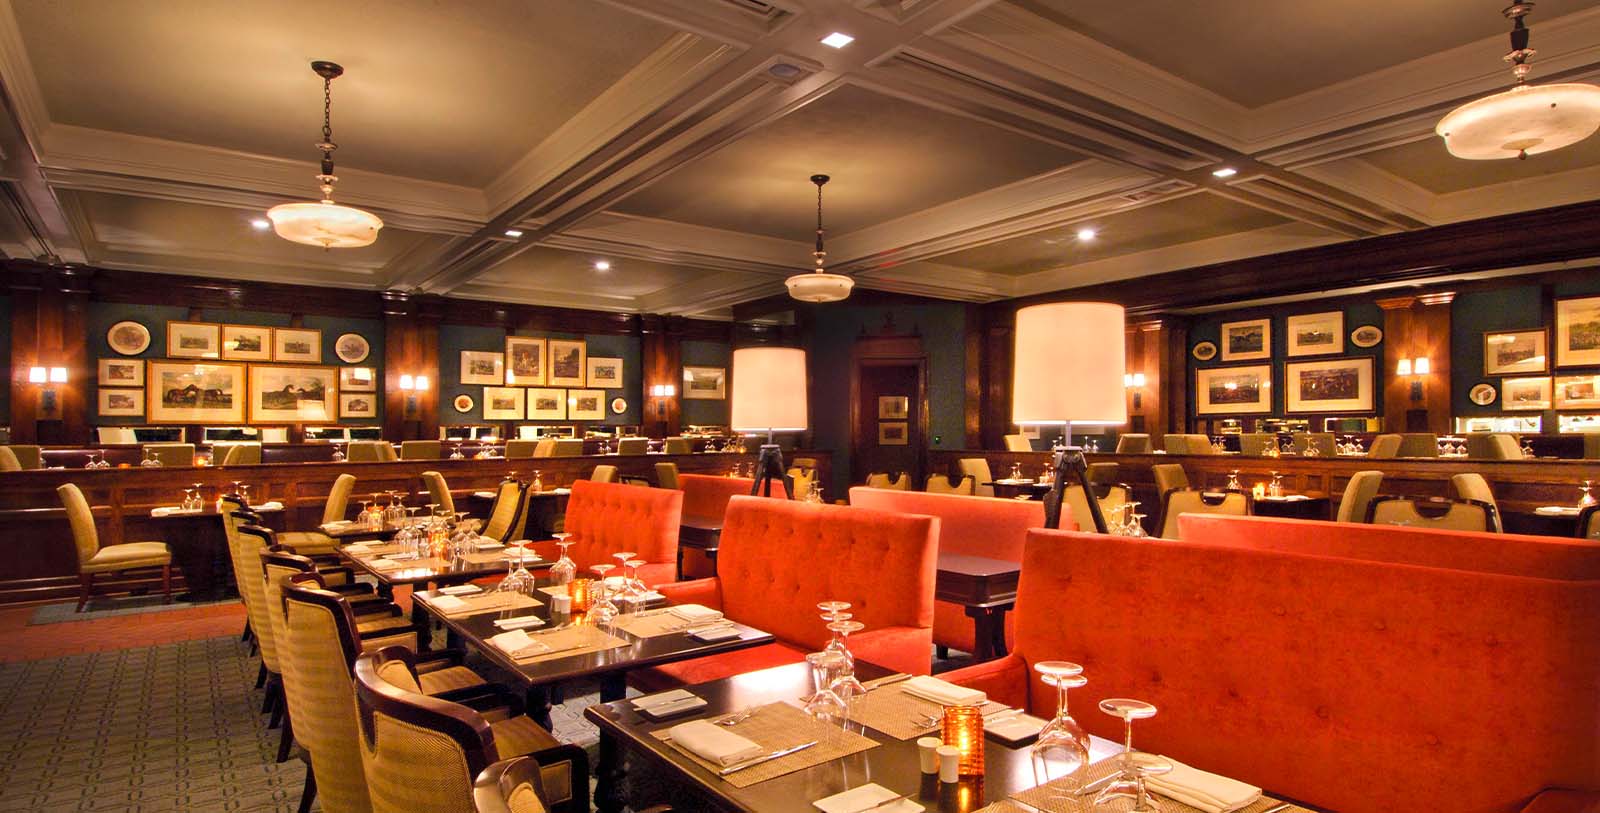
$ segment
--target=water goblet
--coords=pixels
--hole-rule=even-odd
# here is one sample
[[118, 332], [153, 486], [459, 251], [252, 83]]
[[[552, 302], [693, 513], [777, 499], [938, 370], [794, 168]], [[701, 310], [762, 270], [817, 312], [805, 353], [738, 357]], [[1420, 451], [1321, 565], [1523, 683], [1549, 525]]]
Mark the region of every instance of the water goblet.
[[346, 460], [346, 456], [343, 450], [343, 444], [336, 441], [333, 445], [332, 461], [337, 462], [343, 462]]
[[241, 499], [248, 505], [249, 503], [249, 493], [251, 486], [247, 484], [240, 484], [238, 487]]
[[571, 534], [562, 532], [553, 534], [560, 549], [560, 555], [557, 562], [553, 564], [549, 573], [553, 585], [564, 585], [570, 583], [576, 577], [577, 569], [575, 562], [568, 556], [568, 550], [574, 543], [568, 540]]
[[606, 583], [607, 574], [617, 566], [606, 564], [599, 564], [590, 568], [596, 575], [596, 580], [593, 588], [597, 593], [597, 603], [591, 607], [588, 616], [597, 627], [607, 627], [612, 624], [620, 613], [618, 608], [612, 600], [614, 591], [609, 588]]
[[825, 651], [807, 654], [806, 659], [811, 669], [815, 691], [805, 699], [804, 711], [811, 719], [828, 724], [833, 724], [846, 719], [848, 711], [845, 701], [829, 688], [834, 682], [837, 674], [842, 665], [839, 655]]
[[[836, 615], [848, 609], [852, 606], [849, 602], [832, 600], [820, 602], [816, 605], [819, 610], [828, 615]], [[836, 618], [829, 620], [839, 620]]]
[[618, 561], [619, 572], [624, 574], [615, 585], [617, 597], [625, 602], [634, 590], [626, 574], [626, 565], [629, 560], [635, 558], [636, 554], [632, 552], [620, 552], [611, 555]]
[[1014, 481], [1019, 481], [1023, 479], [1021, 467], [1020, 463], [1014, 463], [1011, 470], [1010, 478]]
[[1275, 498], [1284, 496], [1283, 485], [1281, 475], [1276, 471], [1270, 471], [1271, 479], [1268, 488], [1268, 495]]
[[[838, 620], [828, 623], [827, 628], [834, 633], [838, 646], [837, 652], [842, 653], [843, 659], [840, 670], [829, 685], [829, 689], [846, 702], [847, 706], [857, 698], [867, 693], [867, 689], [854, 675], [854, 661], [853, 654], [849, 652], [847, 639], [850, 634], [862, 630], [865, 626], [862, 622], [850, 620]], [[829, 642], [829, 649], [833, 649], [833, 642]]]
[[632, 558], [625, 561], [624, 566], [626, 570], [625, 587], [627, 591], [623, 597], [625, 604], [624, 609], [629, 613], [637, 613], [644, 610], [648, 602], [649, 587], [637, 576], [638, 568], [647, 563], [642, 559]]
[[197, 502], [195, 489], [191, 488], [184, 488], [184, 494], [185, 494], [181, 508], [184, 510], [191, 510], [196, 507]]
[[528, 595], [532, 593], [536, 584], [536, 580], [532, 573], [523, 566], [522, 558], [520, 554], [523, 549], [521, 545], [515, 545], [519, 552], [517, 567], [511, 569], [497, 587], [498, 592], [514, 593]]
[[542, 477], [541, 470], [535, 468], [534, 475], [530, 488], [535, 493], [541, 493], [543, 489]]
[[1239, 469], [1230, 470], [1225, 488], [1226, 491], [1237, 492], [1243, 490], [1239, 477]]
[[1119, 758], [1120, 767], [1118, 777], [1103, 788], [1093, 800], [1093, 805], [1098, 807], [1120, 799], [1131, 799], [1135, 802], [1129, 813], [1160, 813], [1160, 806], [1150, 798], [1144, 777], [1168, 773], [1172, 765], [1152, 755], [1136, 754], [1132, 748], [1132, 725], [1134, 720], [1152, 718], [1157, 712], [1156, 707], [1146, 702], [1127, 698], [1108, 698], [1100, 701], [1099, 708], [1102, 712], [1123, 720], [1125, 728], [1123, 752]]
[[[1077, 776], [1089, 762], [1089, 735], [1071, 716], [1068, 710], [1067, 689], [1080, 687], [1086, 684], [1081, 665], [1064, 661], [1042, 661], [1033, 665], [1044, 684], [1057, 689], [1058, 706], [1055, 716], [1039, 733], [1035, 743], [1029, 748], [1037, 785], [1060, 778]], [[1074, 784], [1081, 787], [1081, 777]]]

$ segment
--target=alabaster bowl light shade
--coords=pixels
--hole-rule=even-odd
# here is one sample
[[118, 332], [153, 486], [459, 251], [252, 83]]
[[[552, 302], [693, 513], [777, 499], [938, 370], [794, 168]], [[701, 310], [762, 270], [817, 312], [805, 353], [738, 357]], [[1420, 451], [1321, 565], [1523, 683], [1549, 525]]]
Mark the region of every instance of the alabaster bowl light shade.
[[1600, 126], [1600, 87], [1586, 84], [1523, 85], [1471, 102], [1453, 110], [1438, 123], [1435, 132], [1445, 140], [1448, 151], [1458, 158], [1480, 160], [1515, 158], [1547, 152], [1571, 145], [1593, 135]]
[[807, 375], [805, 351], [797, 348], [779, 347], [752, 347], [735, 350], [732, 359], [732, 428], [738, 432], [803, 431], [807, 426]]
[[344, 248], [361, 247], [373, 244], [383, 224], [381, 219], [366, 211], [325, 201], [320, 203], [298, 203], [277, 205], [266, 213], [278, 236], [289, 241], [326, 248]]
[[1013, 393], [1013, 422], [1020, 425], [1072, 423], [1120, 425], [1127, 422], [1126, 391], [1124, 384], [1125, 362], [1125, 312], [1121, 306], [1107, 303], [1072, 302], [1043, 304], [1022, 308], [1016, 312]]
[[849, 297], [854, 285], [853, 279], [847, 276], [822, 272], [809, 272], [789, 277], [785, 282], [791, 297], [799, 301], [821, 303], [841, 301]]

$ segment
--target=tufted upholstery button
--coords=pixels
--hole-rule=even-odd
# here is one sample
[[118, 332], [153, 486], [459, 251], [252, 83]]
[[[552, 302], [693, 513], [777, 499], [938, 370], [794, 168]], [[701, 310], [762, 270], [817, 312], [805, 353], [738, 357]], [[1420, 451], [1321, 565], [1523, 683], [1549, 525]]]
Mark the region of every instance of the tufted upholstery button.
[[1239, 693], [1234, 687], [1229, 687], [1226, 692], [1227, 696], [1231, 699], [1236, 700], [1242, 699]]
[[1485, 638], [1485, 645], [1491, 647], [1496, 647], [1500, 643], [1497, 637], [1491, 634]]
[[1330, 718], [1331, 714], [1329, 710], [1326, 706], [1319, 706], [1314, 710], [1317, 717], [1325, 720]]
[[1439, 738], [1433, 734], [1429, 734], [1424, 737], [1425, 743], [1431, 746], [1435, 746], [1439, 744]]
[[1162, 677], [1160, 671], [1154, 671], [1150, 679], [1151, 683], [1158, 684], [1162, 682]]
[[1276, 606], [1272, 609], [1272, 613], [1276, 616], [1285, 616], [1287, 613], [1287, 609], [1281, 606]]
[[1378, 620], [1373, 623], [1373, 628], [1378, 631], [1383, 631], [1387, 629], [1387, 624], [1382, 620]]

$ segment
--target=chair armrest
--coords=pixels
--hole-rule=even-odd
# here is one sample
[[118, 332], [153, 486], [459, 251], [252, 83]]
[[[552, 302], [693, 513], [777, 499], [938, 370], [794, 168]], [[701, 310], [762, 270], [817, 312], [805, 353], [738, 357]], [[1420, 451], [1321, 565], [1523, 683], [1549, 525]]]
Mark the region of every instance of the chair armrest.
[[495, 709], [505, 709], [507, 717], [515, 717], [524, 715], [524, 698], [497, 684], [484, 684], [482, 685], [449, 690], [432, 696], [436, 698], [468, 706], [481, 713]]
[[990, 700], [1026, 709], [1028, 697], [1028, 665], [1022, 658], [1013, 654], [1006, 657], [969, 666], [941, 674], [940, 679], [965, 687], [984, 691]]
[[344, 578], [344, 583], [335, 586], [341, 587], [350, 585], [355, 583], [355, 573], [352, 567], [347, 564], [324, 564], [318, 561], [316, 570], [326, 578], [331, 575], [342, 575]]
[[464, 664], [465, 653], [459, 649], [442, 649], [417, 653], [413, 661], [414, 666], [419, 674], [430, 672]]
[[850, 650], [856, 658], [896, 671], [914, 675], [928, 675], [931, 667], [932, 629], [927, 627], [887, 627], [853, 634], [849, 641]]
[[396, 616], [402, 615], [402, 611], [398, 606], [386, 600], [381, 601], [357, 601], [351, 602], [351, 609], [354, 614], [363, 619], [373, 616], [379, 616], [383, 615]]
[[1559, 789], [1551, 789], [1540, 792], [1520, 813], [1600, 813], [1600, 791], [1590, 791]]
[[[562, 744], [533, 752], [527, 755], [541, 766], [551, 765], [566, 762], [570, 764], [571, 784], [571, 798], [559, 803], [551, 804], [551, 813], [590, 813], [590, 771], [587, 752], [577, 746], [570, 744]], [[555, 795], [549, 788], [545, 788], [546, 795]]]
[[677, 604], [697, 603], [718, 610], [722, 609], [719, 577], [713, 577], [696, 580], [655, 585], [655, 590], [665, 596], [670, 603]]

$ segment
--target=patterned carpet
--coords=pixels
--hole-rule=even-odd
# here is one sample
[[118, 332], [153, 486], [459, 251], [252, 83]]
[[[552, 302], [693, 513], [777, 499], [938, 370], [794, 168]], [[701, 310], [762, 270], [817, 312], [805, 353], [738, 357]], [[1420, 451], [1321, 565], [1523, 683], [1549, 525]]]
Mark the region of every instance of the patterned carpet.
[[[274, 762], [278, 731], [268, 731], [260, 711], [261, 692], [253, 688], [258, 662], [234, 636], [0, 665], [0, 776], [0, 810], [42, 813], [193, 811], [296, 811], [304, 777], [304, 765], [294, 758], [280, 766]], [[556, 734], [564, 740], [592, 746], [598, 735], [581, 717], [582, 709], [597, 700], [592, 686], [570, 688], [566, 704], [553, 710]]]

